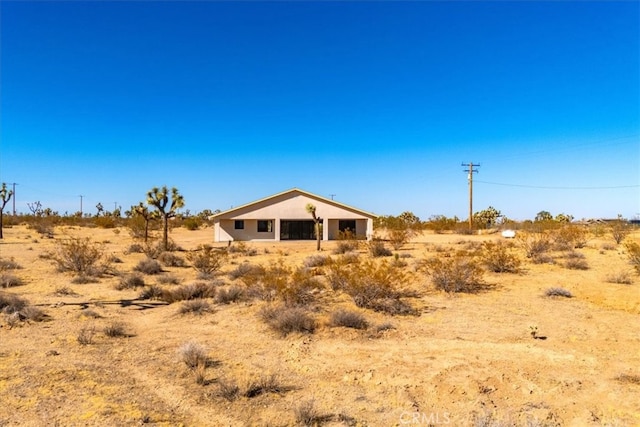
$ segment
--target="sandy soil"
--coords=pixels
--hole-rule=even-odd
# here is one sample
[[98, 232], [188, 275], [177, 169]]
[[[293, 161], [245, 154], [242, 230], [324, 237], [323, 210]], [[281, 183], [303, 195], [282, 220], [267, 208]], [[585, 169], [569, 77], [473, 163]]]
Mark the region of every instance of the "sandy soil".
[[[130, 272], [145, 255], [125, 252], [133, 241], [126, 229], [56, 228], [53, 240], [23, 226], [5, 228], [5, 239], [0, 242], [0, 259], [14, 259], [23, 269], [9, 270], [25, 284], [0, 290], [15, 294], [44, 309], [49, 321], [23, 323], [13, 327], [0, 317], [0, 426], [96, 426], [100, 425], [277, 426], [297, 425], [295, 410], [311, 399], [323, 425], [391, 426], [396, 425], [506, 425], [640, 426], [640, 372], [640, 279], [632, 273], [633, 285], [606, 283], [607, 274], [632, 270], [623, 249], [607, 237], [591, 238], [585, 248], [576, 250], [585, 255], [589, 270], [571, 270], [559, 265], [537, 265], [525, 261], [521, 274], [486, 273], [485, 280], [492, 287], [481, 293], [451, 295], [434, 290], [426, 275], [413, 272], [420, 260], [479, 242], [501, 237], [423, 234], [401, 249], [420, 297], [407, 300], [421, 311], [421, 316], [392, 316], [357, 308], [346, 294], [326, 290], [316, 312], [321, 327], [313, 334], [291, 334], [282, 338], [257, 316], [265, 302], [259, 300], [216, 306], [214, 312], [199, 316], [178, 314], [179, 305], [137, 300], [140, 290], [115, 290], [118, 277], [105, 276], [97, 283], [73, 284], [69, 273], [60, 273], [46, 256], [64, 236], [89, 236], [123, 262], [113, 265], [122, 273]], [[293, 266], [301, 266], [305, 258], [315, 253], [315, 242], [247, 243], [259, 253], [254, 256], [234, 255], [223, 269], [226, 273], [244, 261], [265, 265], [280, 259]], [[242, 388], [251, 380], [275, 374], [284, 391], [228, 401], [218, 395], [220, 381], [235, 381]], [[373, 326], [389, 322], [396, 328], [381, 332], [329, 327], [328, 315], [339, 306], [362, 312]], [[206, 346], [211, 362], [200, 385], [179, 357], [179, 348], [190, 340]], [[174, 229], [170, 237], [186, 251], [212, 241], [212, 229]], [[115, 321], [125, 322], [128, 337], [110, 338], [101, 329]], [[184, 284], [197, 281], [194, 268], [166, 268]], [[572, 292], [573, 298], [547, 298], [543, 291], [556, 285]], [[96, 329], [91, 345], [81, 345], [77, 338], [82, 329]], [[323, 242], [323, 254], [330, 255], [336, 242]], [[547, 339], [533, 339], [529, 333], [532, 326]], [[145, 276], [146, 284], [155, 284], [158, 276]], [[55, 295], [62, 287], [77, 295]], [[225, 283], [234, 282], [223, 273]], [[370, 256], [362, 249], [361, 258]]]

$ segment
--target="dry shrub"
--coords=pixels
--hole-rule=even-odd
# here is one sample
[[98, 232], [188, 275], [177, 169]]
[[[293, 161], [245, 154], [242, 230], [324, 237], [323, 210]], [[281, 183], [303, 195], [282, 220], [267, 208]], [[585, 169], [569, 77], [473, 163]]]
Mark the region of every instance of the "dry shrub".
[[126, 337], [128, 336], [126, 332], [126, 327], [124, 323], [118, 321], [114, 321], [103, 328], [103, 332], [105, 336], [113, 338], [120, 337]]
[[563, 288], [559, 287], [551, 287], [553, 288], [548, 288], [545, 292], [545, 296], [550, 297], [557, 297], [572, 298], [573, 296], [571, 292]]
[[297, 424], [304, 426], [319, 426], [333, 420], [334, 416], [330, 414], [321, 414], [316, 407], [314, 399], [311, 400], [303, 401], [294, 409], [294, 413]]
[[6, 288], [18, 286], [22, 285], [25, 283], [20, 278], [12, 274], [8, 273], [0, 273], [0, 288]]
[[338, 232], [338, 241], [336, 247], [333, 252], [336, 254], [344, 254], [350, 252], [357, 251], [359, 247], [359, 242], [356, 235], [350, 230], [347, 230]]
[[249, 247], [245, 242], [235, 242], [228, 247], [228, 252], [230, 253], [242, 255], [247, 256], [253, 256], [257, 255], [258, 251], [254, 248]]
[[249, 380], [247, 384], [243, 395], [248, 398], [256, 397], [260, 395], [269, 393], [282, 394], [292, 390], [292, 387], [286, 386], [283, 385], [279, 376], [275, 374], [261, 376], [256, 379]]
[[587, 245], [588, 230], [584, 227], [573, 225], [565, 225], [554, 232], [553, 235], [554, 245], [557, 250], [568, 250], [576, 248], [583, 248]]
[[315, 319], [310, 315], [308, 311], [300, 307], [272, 306], [269, 305], [262, 308], [259, 313], [261, 318], [274, 330], [285, 336], [292, 332], [311, 333], [315, 331], [317, 324]]
[[217, 290], [215, 284], [201, 282], [197, 282], [192, 284], [179, 286], [172, 289], [163, 289], [159, 299], [169, 303], [187, 300], [210, 298], [214, 298]]
[[485, 242], [482, 249], [481, 258], [482, 262], [490, 271], [498, 273], [518, 273], [520, 270], [521, 261], [519, 257], [510, 251], [507, 245], [500, 241], [498, 242]]
[[218, 381], [218, 390], [217, 395], [229, 401], [234, 401], [239, 397], [240, 393], [240, 388], [235, 381], [224, 378], [220, 378]]
[[531, 259], [534, 263], [539, 264], [549, 262], [549, 258], [546, 253], [552, 248], [552, 240], [549, 234], [544, 232], [537, 233], [519, 233], [516, 238], [519, 244], [525, 252], [527, 258]]
[[13, 257], [6, 259], [0, 258], [0, 271], [12, 270], [21, 269], [22, 267], [16, 262], [15, 261]]
[[270, 301], [277, 299], [281, 300], [287, 305], [291, 306], [308, 304], [314, 301], [317, 290], [321, 289], [322, 285], [318, 278], [313, 275], [311, 271], [301, 268], [294, 270], [284, 264], [281, 258], [277, 263], [272, 264], [268, 268], [264, 269], [262, 275], [255, 277], [256, 281], [251, 287], [250, 292], [263, 300]]
[[627, 253], [627, 256], [631, 264], [637, 273], [640, 274], [640, 243], [634, 241], [630, 241], [625, 244], [625, 248]]
[[632, 231], [631, 227], [626, 221], [622, 220], [616, 220], [611, 225], [611, 234], [616, 244], [620, 244]]
[[245, 297], [245, 293], [244, 289], [235, 285], [233, 285], [227, 288], [223, 288], [219, 289], [215, 298], [216, 303], [221, 304], [229, 304], [233, 302], [241, 301]]
[[383, 257], [392, 256], [392, 251], [386, 248], [383, 241], [379, 240], [372, 240], [367, 243], [367, 247], [369, 252], [372, 257]]
[[449, 258], [431, 258], [425, 261], [426, 272], [431, 276], [431, 280], [436, 289], [442, 290], [446, 292], [476, 292], [483, 287], [483, 271], [478, 262], [471, 258], [458, 254]]
[[89, 345], [93, 343], [93, 339], [95, 335], [95, 329], [94, 325], [89, 327], [83, 327], [80, 329], [76, 338], [78, 343], [82, 345]]
[[202, 345], [194, 341], [190, 341], [182, 345], [178, 351], [179, 356], [181, 361], [190, 369], [195, 369], [199, 366], [206, 366], [208, 362], [208, 357], [206, 348]]
[[586, 260], [584, 255], [575, 251], [571, 251], [564, 255], [566, 259], [564, 265], [567, 269], [582, 270], [586, 270], [590, 268]]
[[28, 301], [13, 294], [4, 292], [0, 292], [0, 311], [4, 314], [10, 314], [18, 312], [28, 306]]
[[628, 374], [621, 374], [615, 378], [616, 380], [620, 382], [629, 384], [640, 385], [640, 375]]
[[415, 296], [415, 294], [403, 289], [407, 282], [407, 276], [404, 271], [393, 264], [384, 261], [379, 263], [369, 260], [363, 263], [347, 265], [342, 265], [333, 269], [329, 273], [329, 279], [335, 290], [340, 289], [352, 297], [353, 301], [358, 307], [371, 309], [375, 311], [379, 311], [394, 315], [415, 315], [419, 313], [411, 305], [401, 299], [402, 297]]
[[388, 230], [387, 234], [389, 242], [396, 251], [401, 249], [415, 234], [414, 230], [407, 228], [403, 229], [396, 229]]
[[164, 290], [160, 286], [154, 285], [152, 285], [142, 290], [138, 297], [140, 299], [147, 299], [151, 300], [156, 299], [161, 299], [164, 294]]
[[51, 254], [51, 258], [55, 263], [59, 271], [64, 272], [69, 271], [81, 276], [89, 276], [97, 277], [106, 273], [110, 268], [108, 261], [105, 257], [104, 251], [102, 246], [93, 242], [88, 238], [69, 238], [59, 242], [54, 253]]
[[244, 262], [239, 264], [236, 268], [228, 273], [229, 277], [234, 280], [237, 279], [241, 279], [245, 284], [249, 286], [253, 285], [258, 282], [259, 278], [264, 274], [265, 270], [262, 266], [248, 263], [249, 262]]
[[136, 243], [132, 244], [131, 244], [126, 251], [126, 253], [144, 253], [145, 251], [145, 249], [143, 245]]
[[57, 287], [54, 292], [53, 295], [58, 296], [77, 296], [78, 294], [72, 289], [66, 286], [61, 286], [63, 287]]
[[162, 252], [158, 257], [158, 261], [164, 265], [168, 267], [186, 267], [187, 265], [185, 259], [171, 252]]
[[137, 273], [133, 273], [128, 275], [121, 277], [118, 283], [115, 287], [116, 290], [134, 289], [136, 288], [145, 286], [144, 278], [141, 274]]
[[212, 312], [213, 310], [212, 306], [206, 300], [200, 299], [194, 299], [192, 300], [184, 301], [181, 306], [179, 310], [179, 314], [190, 314], [201, 315]]
[[149, 257], [143, 260], [142, 260], [134, 267], [134, 271], [142, 272], [142, 273], [150, 275], [154, 275], [163, 272], [161, 264], [156, 260]]
[[331, 263], [331, 258], [332, 257], [320, 254], [315, 254], [317, 255], [312, 255], [306, 258], [303, 262], [303, 266], [306, 268], [322, 267]]
[[622, 284], [624, 284], [629, 285], [633, 283], [633, 281], [630, 274], [629, 273], [625, 271], [620, 271], [622, 272], [611, 273], [606, 276], [605, 281], [609, 283]]
[[97, 283], [98, 279], [92, 276], [80, 275], [79, 276], [75, 276], [71, 281], [71, 283], [76, 284], [80, 284]]
[[180, 279], [177, 277], [173, 275], [169, 274], [163, 274], [158, 276], [156, 280], [159, 284], [172, 285], [176, 285], [180, 283]]
[[222, 250], [216, 249], [209, 245], [200, 245], [196, 250], [188, 253], [187, 258], [191, 263], [193, 268], [202, 275], [211, 276], [217, 273], [225, 263], [228, 253], [226, 250]]
[[364, 315], [360, 313], [353, 311], [345, 310], [341, 309], [333, 312], [330, 317], [330, 325], [338, 327], [344, 327], [358, 329], [368, 329], [369, 324]]

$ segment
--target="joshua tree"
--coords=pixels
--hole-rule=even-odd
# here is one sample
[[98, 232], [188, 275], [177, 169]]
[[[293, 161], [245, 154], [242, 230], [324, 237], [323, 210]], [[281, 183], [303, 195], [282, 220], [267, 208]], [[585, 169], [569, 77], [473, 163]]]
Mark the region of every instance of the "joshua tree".
[[166, 186], [164, 186], [160, 189], [154, 186], [147, 194], [147, 204], [154, 207], [163, 220], [163, 240], [164, 250], [168, 251], [168, 219], [176, 216], [176, 211], [185, 205], [183, 196], [179, 194], [178, 190], [174, 186], [171, 190], [171, 202], [169, 205], [169, 192]]
[[311, 214], [315, 224], [315, 230], [317, 241], [317, 251], [321, 251], [321, 241], [322, 237], [321, 234], [321, 230], [322, 218], [316, 217], [316, 207], [310, 203], [306, 205], [306, 211]]
[[132, 206], [130, 212], [131, 216], [138, 216], [144, 219], [145, 223], [144, 234], [144, 240], [146, 244], [148, 241], [148, 236], [149, 222], [152, 220], [157, 218], [156, 212], [149, 212], [149, 211], [146, 205], [145, 207], [142, 201], [138, 205]]
[[100, 215], [104, 210], [103, 205], [99, 202], [96, 206], [97, 212], [96, 216], [99, 217]]
[[42, 212], [42, 205], [40, 201], [37, 201], [33, 203], [27, 203], [27, 205], [29, 209], [32, 213], [33, 215], [38, 217], [41, 216]]
[[2, 183], [0, 191], [0, 198], [1, 202], [0, 209], [0, 239], [4, 238], [3, 237], [2, 225], [3, 221], [3, 211], [6, 205], [9, 201], [13, 195], [13, 191], [7, 189], [6, 183]]

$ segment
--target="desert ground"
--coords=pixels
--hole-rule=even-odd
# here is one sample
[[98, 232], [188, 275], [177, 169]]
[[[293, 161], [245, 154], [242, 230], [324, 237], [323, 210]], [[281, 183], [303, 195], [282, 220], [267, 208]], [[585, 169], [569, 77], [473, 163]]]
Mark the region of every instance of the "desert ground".
[[[315, 270], [323, 287], [308, 308], [318, 324], [313, 333], [294, 332], [284, 335], [267, 325], [259, 313], [272, 302], [247, 297], [226, 305], [209, 297], [210, 311], [180, 314], [181, 303], [139, 298], [143, 287], [117, 290], [117, 284], [147, 255], [128, 251], [134, 240], [125, 228], [55, 227], [53, 237], [42, 236], [23, 224], [4, 229], [4, 239], [0, 241], [0, 258], [20, 266], [1, 273], [14, 275], [19, 282], [0, 291], [23, 298], [47, 316], [41, 321], [0, 317], [0, 426], [126, 426], [146, 424], [164, 426], [288, 426], [292, 425], [363, 426], [431, 425], [640, 426], [640, 278], [633, 271], [623, 245], [618, 245], [607, 235], [590, 235], [585, 246], [574, 251], [583, 255], [589, 269], [566, 269], [560, 252], [551, 253], [558, 262], [535, 264], [513, 243], [513, 250], [522, 261], [520, 273], [483, 273], [484, 287], [476, 293], [437, 291], [419, 264], [429, 257], [450, 257], [455, 251], [478, 247], [482, 242], [504, 240], [499, 234], [483, 235], [436, 234], [424, 231], [396, 252], [398, 257], [375, 258], [373, 262], [403, 261], [413, 295], [402, 298], [418, 311], [413, 315], [392, 315], [356, 306], [350, 296], [325, 284], [323, 266]], [[296, 268], [316, 253], [314, 241], [291, 242], [245, 242], [250, 251], [232, 253], [212, 283], [222, 289], [243, 282], [228, 275], [243, 262], [267, 267], [279, 261]], [[115, 272], [101, 276], [95, 283], [75, 283], [73, 273], [59, 272], [50, 255], [61, 241], [76, 236], [96, 241], [113, 260]], [[169, 236], [182, 249], [174, 253], [182, 258], [202, 244], [214, 245], [212, 228], [174, 228]], [[162, 287], [169, 288], [202, 281], [188, 262], [182, 267], [164, 267], [162, 274], [142, 275], [147, 288], [169, 275], [176, 284], [163, 279]], [[331, 325], [330, 314], [339, 308], [363, 314], [369, 324], [365, 330]], [[199, 345], [206, 350], [206, 364], [192, 370], [184, 361], [186, 343]], [[571, 298], [545, 296], [546, 289], [559, 286], [573, 294]], [[336, 260], [341, 256], [333, 253], [338, 242], [323, 242], [321, 254]], [[612, 283], [606, 278], [619, 273], [630, 276], [632, 283]], [[125, 332], [114, 337], [108, 335], [107, 326], [121, 325]], [[251, 385], [262, 381], [275, 386], [250, 393]], [[372, 258], [363, 246], [357, 254], [362, 261]], [[639, 231], [626, 238], [640, 241]]]

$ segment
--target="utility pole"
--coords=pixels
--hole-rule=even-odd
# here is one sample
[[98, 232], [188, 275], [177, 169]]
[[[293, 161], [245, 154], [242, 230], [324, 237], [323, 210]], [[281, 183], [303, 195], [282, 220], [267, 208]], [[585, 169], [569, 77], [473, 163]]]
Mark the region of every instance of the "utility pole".
[[464, 169], [464, 172], [468, 172], [469, 192], [469, 230], [473, 230], [473, 173], [478, 173], [478, 170], [473, 168], [481, 165], [472, 163], [474, 162], [467, 163], [469, 164], [462, 163], [462, 167], [466, 167], [469, 169]]
[[16, 199], [15, 186], [19, 184], [15, 183], [12, 183], [13, 200], [12, 213], [14, 217], [16, 214], [15, 201]]
[[79, 195], [80, 199], [80, 217], [84, 216], [83, 215], [83, 195]]
[[334, 196], [336, 196], [336, 194], [330, 194], [331, 198], [331, 200], [334, 200]]

